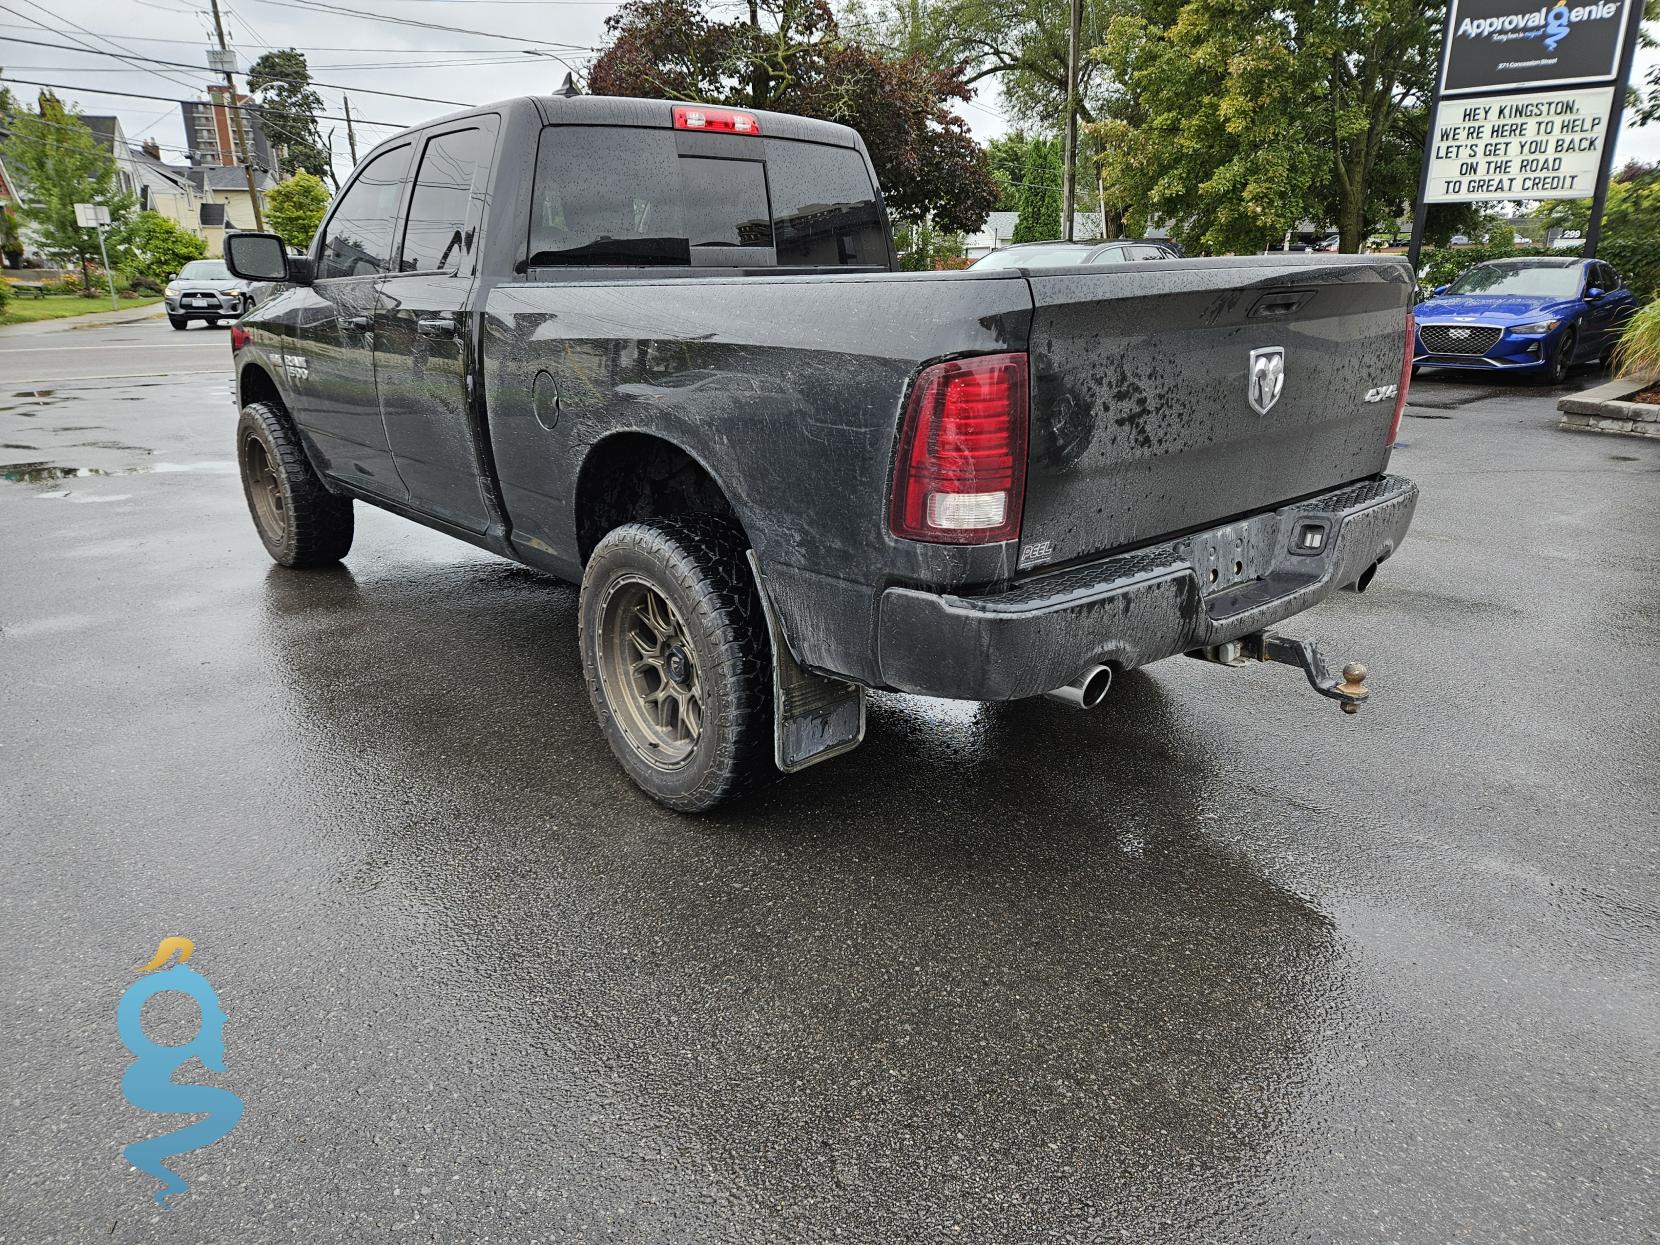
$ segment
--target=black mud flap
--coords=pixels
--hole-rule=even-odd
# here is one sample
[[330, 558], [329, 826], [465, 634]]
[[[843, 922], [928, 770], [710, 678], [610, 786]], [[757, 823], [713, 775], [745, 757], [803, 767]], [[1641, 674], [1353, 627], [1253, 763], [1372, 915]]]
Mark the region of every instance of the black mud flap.
[[865, 731], [865, 689], [861, 686], [808, 671], [795, 660], [771, 603], [754, 550], [750, 550], [748, 558], [766, 616], [773, 655], [775, 764], [781, 772], [792, 773], [848, 752], [862, 741]]

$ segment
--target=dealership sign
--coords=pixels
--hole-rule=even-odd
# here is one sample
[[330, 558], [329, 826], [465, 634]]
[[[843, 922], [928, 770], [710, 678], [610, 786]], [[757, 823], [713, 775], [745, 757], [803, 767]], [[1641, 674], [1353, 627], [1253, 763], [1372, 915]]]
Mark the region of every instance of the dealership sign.
[[1490, 97], [1464, 97], [1439, 101], [1430, 135], [1424, 201], [1432, 203], [1496, 199], [1582, 199], [1592, 196], [1605, 147], [1614, 97], [1613, 86]]
[[1451, 0], [1440, 94], [1455, 95], [1613, 80], [1618, 74], [1628, 29], [1630, 0], [1596, 0], [1587, 4], [1562, 0]]

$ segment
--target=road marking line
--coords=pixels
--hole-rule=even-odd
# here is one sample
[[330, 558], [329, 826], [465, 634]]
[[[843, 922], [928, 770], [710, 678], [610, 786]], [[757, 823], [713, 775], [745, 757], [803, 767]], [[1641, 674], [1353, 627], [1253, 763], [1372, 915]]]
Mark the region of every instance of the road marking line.
[[18, 383], [27, 385], [31, 383], [52, 385], [59, 388], [85, 381], [134, 379], [164, 379], [172, 377], [205, 376], [221, 376], [228, 380], [232, 379], [231, 372], [217, 369], [200, 370], [165, 373], [145, 373], [56, 377], [41, 377], [25, 378]]
[[155, 343], [136, 343], [131, 344], [84, 346], [50, 346], [23, 348], [0, 348], [0, 353], [29, 353], [104, 350], [153, 350], [157, 348]]

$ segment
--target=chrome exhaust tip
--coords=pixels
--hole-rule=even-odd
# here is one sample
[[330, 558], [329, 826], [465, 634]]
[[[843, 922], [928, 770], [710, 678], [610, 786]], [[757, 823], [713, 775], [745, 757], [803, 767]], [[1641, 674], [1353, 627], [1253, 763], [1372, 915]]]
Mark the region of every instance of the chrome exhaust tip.
[[1071, 683], [1044, 693], [1047, 697], [1079, 709], [1088, 710], [1097, 707], [1105, 697], [1113, 681], [1113, 672], [1109, 666], [1098, 665], [1088, 669], [1077, 679]]

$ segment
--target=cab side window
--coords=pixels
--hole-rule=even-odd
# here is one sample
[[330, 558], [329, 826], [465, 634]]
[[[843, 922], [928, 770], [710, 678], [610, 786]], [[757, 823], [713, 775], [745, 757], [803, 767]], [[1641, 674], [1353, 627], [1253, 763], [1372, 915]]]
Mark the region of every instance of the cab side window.
[[412, 148], [407, 144], [382, 153], [369, 162], [349, 186], [326, 225], [319, 254], [317, 279], [378, 275], [389, 271], [397, 212], [409, 170]]
[[1594, 282], [1607, 293], [1611, 293], [1620, 288], [1620, 277], [1608, 264], [1599, 262], [1595, 266], [1595, 273]]
[[489, 133], [478, 127], [438, 134], [427, 142], [413, 189], [402, 246], [399, 270], [405, 272], [456, 272], [470, 259], [475, 238], [469, 213], [480, 171], [487, 165], [491, 143]]

